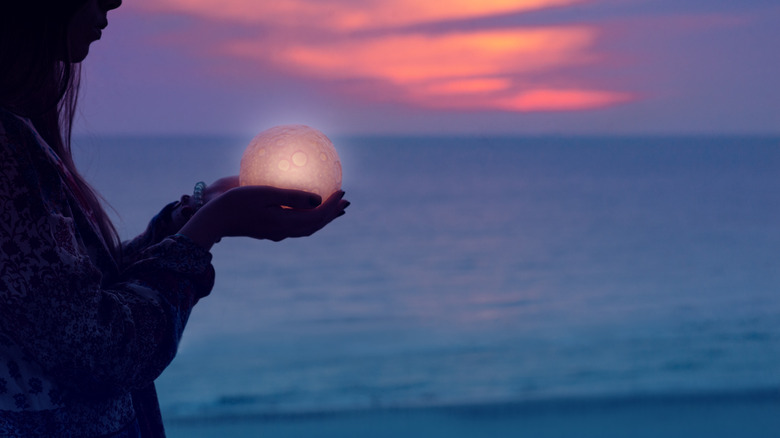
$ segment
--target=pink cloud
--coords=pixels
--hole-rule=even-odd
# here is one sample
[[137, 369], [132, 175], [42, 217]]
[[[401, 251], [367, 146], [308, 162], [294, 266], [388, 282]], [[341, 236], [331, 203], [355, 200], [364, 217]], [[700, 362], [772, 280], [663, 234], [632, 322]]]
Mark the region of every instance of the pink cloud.
[[440, 79], [483, 77], [542, 71], [556, 67], [575, 64], [586, 60], [585, 50], [594, 37], [593, 30], [582, 27], [511, 30], [453, 33], [441, 35], [408, 34], [363, 38], [351, 38], [318, 42], [298, 41], [287, 39], [278, 40], [271, 45], [254, 40], [233, 40], [223, 46], [225, 52], [232, 55], [268, 59], [289, 70], [327, 78], [342, 78], [359, 77], [385, 80], [395, 84], [412, 84]]
[[222, 0], [218, 2], [211, 0], [139, 0], [136, 7], [149, 11], [183, 13], [214, 19], [253, 23], [268, 23], [288, 27], [321, 28], [339, 31], [348, 31], [389, 26], [399, 26], [436, 21], [479, 17], [514, 12], [520, 12], [581, 3], [587, 0], [450, 0], [444, 3], [428, 0], [290, 0], [276, 2], [249, 0]]
[[[538, 80], [550, 74], [600, 62], [593, 49], [600, 31], [596, 26], [566, 25], [544, 27], [455, 31], [437, 34], [391, 30], [414, 24], [513, 13], [553, 7], [565, 7], [585, 0], [451, 0], [446, 6], [426, 0], [331, 0], [291, 0], [283, 2], [259, 2], [252, 0], [145, 0], [136, 6], [151, 13], [164, 12], [195, 15], [210, 22], [264, 28], [261, 38], [226, 34], [210, 44], [210, 55], [243, 60], [301, 78], [331, 84], [334, 89], [348, 89], [355, 98], [398, 102], [419, 107], [467, 110], [538, 111], [583, 110], [614, 105], [634, 100], [629, 94], [592, 88], [574, 78], [564, 87]], [[344, 87], [344, 82], [371, 83], [376, 87]], [[365, 32], [380, 29], [384, 32]]]

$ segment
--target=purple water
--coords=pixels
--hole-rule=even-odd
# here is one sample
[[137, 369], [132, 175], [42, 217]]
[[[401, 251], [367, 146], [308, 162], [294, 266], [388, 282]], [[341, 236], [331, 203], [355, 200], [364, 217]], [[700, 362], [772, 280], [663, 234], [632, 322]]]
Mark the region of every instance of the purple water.
[[[212, 294], [195, 309], [177, 359], [158, 381], [162, 409], [169, 416], [305, 412], [592, 397], [764, 390], [778, 387], [780, 356], [780, 177], [780, 138], [378, 138], [334, 139], [344, 167], [344, 187], [352, 204], [346, 216], [311, 238], [276, 243], [227, 239], [213, 250], [218, 279]], [[125, 237], [138, 232], [161, 205], [191, 190], [193, 183], [235, 173], [246, 139], [204, 138], [92, 138], [82, 139], [79, 159], [86, 173], [121, 216], [119, 226]]]

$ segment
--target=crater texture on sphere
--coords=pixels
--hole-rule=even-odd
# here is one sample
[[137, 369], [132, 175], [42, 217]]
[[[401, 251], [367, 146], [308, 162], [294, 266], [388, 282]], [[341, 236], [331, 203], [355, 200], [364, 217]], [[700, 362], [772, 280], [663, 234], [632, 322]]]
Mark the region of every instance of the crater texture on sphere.
[[284, 125], [274, 127], [259, 134], [250, 142], [241, 159], [239, 179], [240, 185], [264, 185], [282, 188], [302, 190], [320, 195], [324, 200], [341, 188], [342, 170], [338, 155], [331, 141], [320, 131], [304, 125]]

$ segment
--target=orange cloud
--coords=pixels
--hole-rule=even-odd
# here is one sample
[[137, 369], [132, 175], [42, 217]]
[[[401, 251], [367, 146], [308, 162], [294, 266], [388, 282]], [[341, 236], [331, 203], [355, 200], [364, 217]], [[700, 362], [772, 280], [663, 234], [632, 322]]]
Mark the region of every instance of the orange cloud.
[[[537, 83], [546, 74], [596, 62], [592, 50], [599, 30], [592, 26], [577, 25], [450, 32], [436, 34], [398, 30], [408, 25], [566, 6], [589, 0], [451, 0], [443, 4], [429, 0], [288, 0], [280, 2], [248, 0], [143, 0], [141, 7], [151, 10], [193, 14], [212, 20], [263, 25], [263, 38], [235, 37], [214, 44], [216, 53], [261, 63], [298, 76], [323, 81], [356, 81], [383, 84], [394, 92], [381, 97], [422, 107], [484, 110], [531, 111], [582, 110], [607, 106], [632, 100], [627, 94], [582, 87], [561, 88]], [[377, 99], [377, 92], [363, 88], [358, 93], [374, 93], [368, 98]]]
[[366, 78], [386, 80], [396, 85], [480, 76], [484, 77], [543, 71], [547, 69], [584, 62], [586, 58], [583, 53], [593, 39], [593, 33], [589, 28], [558, 28], [457, 33], [441, 35], [400, 35], [321, 42], [278, 41], [270, 45], [252, 40], [232, 41], [224, 46], [225, 53], [271, 60], [293, 71], [324, 78]]

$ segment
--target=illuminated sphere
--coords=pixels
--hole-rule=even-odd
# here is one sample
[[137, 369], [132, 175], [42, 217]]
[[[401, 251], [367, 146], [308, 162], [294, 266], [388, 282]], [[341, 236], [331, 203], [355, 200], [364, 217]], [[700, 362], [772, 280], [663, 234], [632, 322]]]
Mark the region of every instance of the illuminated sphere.
[[262, 185], [288, 189], [295, 189], [318, 194], [324, 200], [341, 188], [342, 178], [342, 170], [338, 155], [331, 141], [321, 131], [302, 125], [285, 125], [274, 127], [260, 133], [250, 142], [241, 159], [239, 179], [240, 185]]

